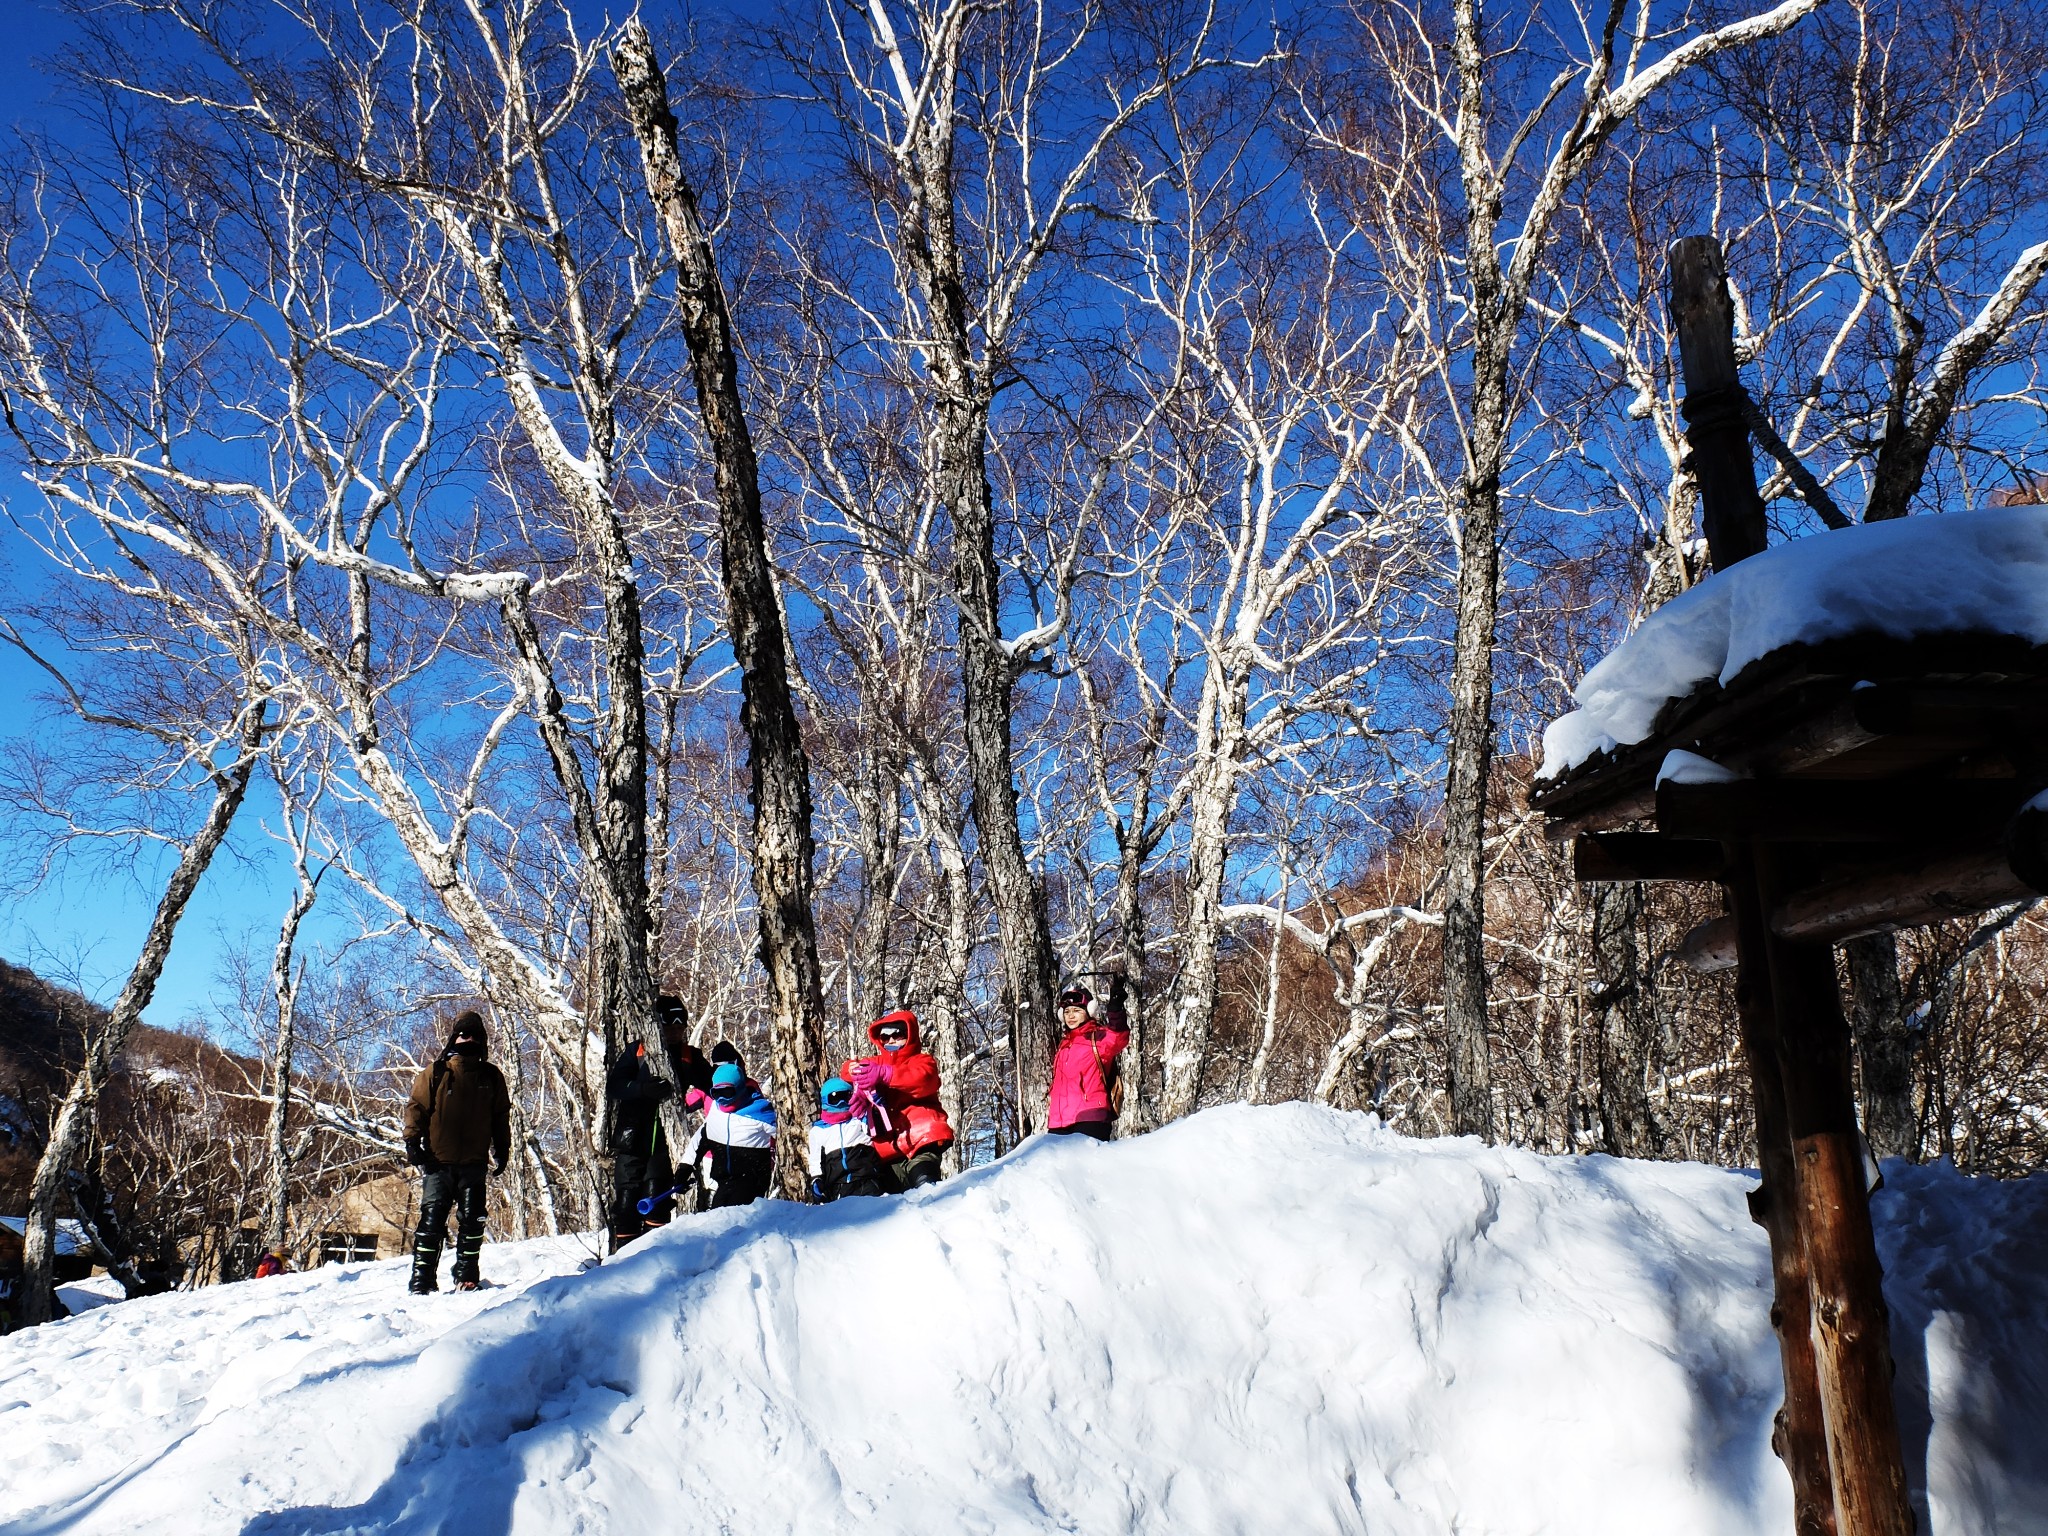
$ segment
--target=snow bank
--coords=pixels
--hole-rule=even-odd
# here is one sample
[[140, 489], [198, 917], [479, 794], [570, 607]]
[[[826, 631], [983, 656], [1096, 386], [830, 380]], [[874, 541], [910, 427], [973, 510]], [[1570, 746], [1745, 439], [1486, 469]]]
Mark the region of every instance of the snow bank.
[[113, 1276], [100, 1273], [82, 1280], [56, 1286], [57, 1295], [69, 1312], [75, 1314], [126, 1300], [126, 1291]]
[[[485, 1273], [514, 1284], [476, 1297], [404, 1298], [401, 1264], [258, 1282], [113, 1307], [0, 1344], [0, 1524], [25, 1532], [451, 1533], [1118, 1532], [1632, 1533], [1743, 1533], [1790, 1529], [1789, 1491], [1766, 1442], [1777, 1393], [1764, 1246], [1743, 1207], [1744, 1177], [1698, 1166], [1548, 1158], [1461, 1141], [1408, 1142], [1361, 1116], [1293, 1106], [1215, 1110], [1128, 1144], [1038, 1140], [996, 1166], [906, 1198], [807, 1208], [776, 1204], [685, 1220], [588, 1275], [561, 1274], [573, 1244], [488, 1248]], [[1937, 1534], [2043, 1528], [2048, 1362], [2048, 1180], [1981, 1186], [1941, 1170], [1906, 1170], [1879, 1200], [1905, 1354], [1899, 1377]]]
[[1902, 639], [1949, 633], [1994, 632], [2048, 645], [2048, 507], [2023, 506], [1865, 524], [1785, 543], [1713, 576], [1652, 613], [1637, 631], [1589, 671], [1573, 693], [1579, 707], [1551, 723], [1545, 730], [1540, 778], [1553, 778], [1600, 752], [1645, 740], [1663, 706], [1712, 679], [1726, 684], [1751, 663], [1783, 647], [1867, 633]]

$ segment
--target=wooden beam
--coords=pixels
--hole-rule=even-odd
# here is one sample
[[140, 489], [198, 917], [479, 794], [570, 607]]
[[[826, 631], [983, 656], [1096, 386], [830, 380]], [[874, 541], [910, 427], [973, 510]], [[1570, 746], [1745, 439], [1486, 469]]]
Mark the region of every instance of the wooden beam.
[[2043, 894], [2017, 875], [2003, 847], [1931, 861], [1918, 866], [1810, 887], [1788, 896], [1771, 914], [1771, 929], [1782, 938], [1799, 942], [1832, 943], [1858, 936], [1924, 926], [1954, 917], [1965, 916]]
[[2032, 736], [2048, 734], [2048, 694], [2038, 686], [1997, 686], [1896, 682], [1856, 688], [1849, 699], [1857, 723], [1874, 736], [1930, 737], [1967, 743], [2017, 734]]
[[1656, 790], [1658, 828], [1673, 838], [1725, 837], [1734, 839], [1810, 843], [1986, 843], [1994, 840], [2027, 795], [2027, 786], [2011, 779], [1903, 780], [1771, 779], [1692, 784], [1665, 782]]
[[1679, 960], [1702, 974], [1714, 974], [1734, 969], [1740, 964], [1735, 918], [1723, 916], [1698, 924], [1686, 934], [1678, 949]]
[[1750, 1073], [1762, 1185], [1749, 1198], [1752, 1219], [1765, 1228], [1770, 1247], [1774, 1295], [1770, 1319], [1780, 1347], [1784, 1394], [1770, 1441], [1793, 1482], [1796, 1536], [1838, 1536], [1812, 1323], [1811, 1286], [1805, 1242], [1798, 1225], [1797, 1183], [1770, 975], [1763, 903], [1751, 849], [1732, 846], [1728, 851], [1731, 916], [1716, 920], [1741, 962], [1735, 995], [1741, 1042]]
[[1720, 241], [1711, 235], [1697, 235], [1679, 239], [1669, 248], [1670, 304], [1680, 344], [1685, 393], [1681, 406], [1690, 453], [1686, 458], [1700, 489], [1703, 527], [1713, 568], [1718, 571], [1765, 549], [1768, 537], [1765, 510], [1757, 488], [1745, 408], [1748, 402], [1739, 379], [1734, 340], [1734, 312], [1727, 286], [1725, 260]]
[[1548, 841], [1560, 842], [1594, 831], [1652, 819], [1656, 809], [1654, 785], [1646, 781], [1640, 786], [1623, 791], [1614, 799], [1598, 803], [1582, 811], [1553, 817], [1546, 820], [1544, 831]]
[[[1893, 1365], [1853, 1095], [1849, 1032], [1841, 1007], [1832, 949], [1826, 944], [1789, 942], [1766, 929], [1764, 938], [1797, 1197], [1796, 1221], [1806, 1255], [1811, 1307], [1811, 1332], [1839, 1536], [1913, 1536], [1914, 1528], [1892, 1395]], [[1755, 890], [1765, 911], [1774, 903], [1776, 877], [1771, 854], [1759, 854]]]
[[1682, 839], [1644, 832], [1606, 832], [1582, 835], [1573, 842], [1574, 878], [1581, 882], [1631, 882], [1647, 880], [1716, 881], [1723, 877], [1725, 861], [1721, 844], [1710, 840]]
[[1834, 704], [1757, 742], [1753, 748], [1728, 754], [1727, 766], [1775, 777], [1816, 769], [1874, 742], [1878, 735], [1861, 724], [1848, 699], [1838, 699]]

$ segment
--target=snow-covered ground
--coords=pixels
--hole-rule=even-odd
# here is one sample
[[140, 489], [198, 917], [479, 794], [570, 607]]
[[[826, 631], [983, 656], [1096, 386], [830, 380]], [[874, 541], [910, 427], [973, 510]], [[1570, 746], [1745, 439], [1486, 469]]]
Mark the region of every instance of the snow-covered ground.
[[[425, 1533], [1006, 1532], [1744, 1533], [1790, 1531], [1788, 1486], [1766, 1443], [1777, 1392], [1764, 1242], [1743, 1208], [1744, 1177], [1712, 1168], [1569, 1159], [1392, 1136], [1367, 1117], [1289, 1106], [1214, 1110], [1130, 1144], [1038, 1141], [997, 1165], [909, 1197], [808, 1208], [776, 1204], [685, 1220], [586, 1275], [576, 1239], [488, 1248], [489, 1292], [408, 1299], [401, 1264], [339, 1269], [121, 1304], [0, 1342], [0, 1524], [11, 1532]], [[2048, 1531], [2048, 1178], [2004, 1185], [1897, 1167], [1879, 1202], [1909, 1461], [1938, 1535]]]

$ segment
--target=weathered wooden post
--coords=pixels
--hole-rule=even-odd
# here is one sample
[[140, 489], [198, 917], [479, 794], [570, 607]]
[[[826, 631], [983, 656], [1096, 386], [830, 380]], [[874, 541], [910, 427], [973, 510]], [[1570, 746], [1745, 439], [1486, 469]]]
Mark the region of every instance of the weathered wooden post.
[[1669, 248], [1670, 302], [1678, 334], [1685, 387], [1681, 408], [1690, 449], [1689, 464], [1700, 491], [1703, 527], [1713, 568], [1719, 571], [1766, 548], [1767, 540], [1765, 509], [1757, 487], [1734, 341], [1734, 318], [1721, 243], [1713, 236], [1688, 236]]
[[[1728, 842], [1726, 884], [1736, 926], [1739, 1025], [1753, 1083], [1762, 1186], [1752, 1199], [1752, 1211], [1770, 1238], [1785, 1398], [1774, 1443], [1792, 1478], [1799, 1536], [1909, 1536], [1913, 1528], [1890, 1389], [1891, 1361], [1849, 1072], [1848, 1039], [1828, 944], [1795, 944], [1772, 935], [1767, 917], [1784, 881], [1767, 846], [1745, 838]], [[1712, 566], [1721, 571], [1766, 547], [1767, 529], [1751, 456], [1722, 246], [1710, 235], [1676, 241], [1669, 251], [1672, 305], [1686, 387], [1682, 406]]]
[[[1798, 1224], [1807, 1256], [1814, 1360], [1818, 1377], [1839, 1536], [1910, 1536], [1914, 1529], [1892, 1394], [1892, 1359], [1852, 1085], [1849, 1030], [1842, 1009], [1831, 944], [1785, 941], [1772, 933], [1767, 944], [1771, 992], [1780, 1023], [1779, 1047], [1798, 1196]], [[1780, 887], [1773, 861], [1764, 861], [1758, 874], [1766, 911], [1776, 905]]]
[[1784, 1082], [1778, 1061], [1779, 1031], [1767, 960], [1768, 934], [1752, 848], [1743, 844], [1730, 844], [1726, 888], [1735, 920], [1738, 969], [1736, 992], [1740, 1037], [1750, 1072], [1762, 1183], [1749, 1199], [1752, 1218], [1766, 1229], [1771, 1251], [1774, 1291], [1771, 1321], [1779, 1340], [1785, 1393], [1771, 1441], [1793, 1481], [1796, 1536], [1835, 1536], [1834, 1502], [1812, 1327], [1811, 1287], [1806, 1250], [1798, 1219], [1797, 1181]]
[[[1797, 1181], [1779, 1051], [1779, 1024], [1770, 981], [1766, 926], [1753, 845], [1728, 844], [1726, 885], [1736, 924], [1738, 965], [1737, 1000], [1741, 1037], [1751, 1076], [1762, 1182], [1751, 1198], [1752, 1217], [1765, 1228], [1771, 1247], [1774, 1284], [1772, 1323], [1779, 1337], [1786, 1392], [1772, 1441], [1793, 1482], [1797, 1536], [1835, 1536], [1836, 1526], [1823, 1413], [1813, 1342], [1807, 1256], [1798, 1223]], [[1710, 562], [1717, 572], [1763, 550], [1768, 542], [1764, 508], [1757, 486], [1734, 344], [1733, 317], [1721, 244], [1712, 236], [1689, 236], [1674, 243], [1669, 251], [1670, 305], [1679, 337], [1690, 468], [1699, 487]]]

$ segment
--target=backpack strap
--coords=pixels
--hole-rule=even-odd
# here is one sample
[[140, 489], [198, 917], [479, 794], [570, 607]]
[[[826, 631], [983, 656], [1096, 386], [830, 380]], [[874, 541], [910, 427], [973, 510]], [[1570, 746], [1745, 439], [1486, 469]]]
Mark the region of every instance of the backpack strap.
[[1099, 1050], [1099, 1028], [1090, 1030], [1089, 1043], [1098, 1063], [1098, 1071], [1102, 1081], [1107, 1102], [1113, 1116], [1120, 1116], [1123, 1105], [1123, 1097], [1120, 1072], [1120, 1067], [1104, 1059]]

